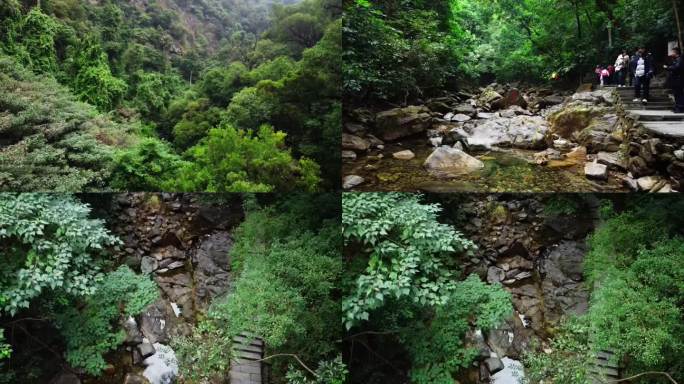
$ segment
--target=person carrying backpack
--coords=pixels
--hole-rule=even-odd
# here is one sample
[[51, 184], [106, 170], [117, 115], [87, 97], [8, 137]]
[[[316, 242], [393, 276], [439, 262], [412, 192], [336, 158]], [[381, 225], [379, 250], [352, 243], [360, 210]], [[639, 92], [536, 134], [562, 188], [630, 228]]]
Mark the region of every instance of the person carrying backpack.
[[665, 65], [664, 68], [670, 72], [670, 85], [675, 98], [675, 104], [674, 113], [684, 113], [684, 61], [681, 54], [681, 49], [676, 46], [673, 50], [672, 54], [674, 58], [674, 62], [669, 66]]
[[647, 104], [650, 94], [650, 81], [654, 74], [653, 62], [651, 56], [647, 54], [645, 48], [640, 48], [634, 60], [630, 63], [630, 67], [634, 75], [634, 79], [635, 97], [634, 102], [640, 101]]

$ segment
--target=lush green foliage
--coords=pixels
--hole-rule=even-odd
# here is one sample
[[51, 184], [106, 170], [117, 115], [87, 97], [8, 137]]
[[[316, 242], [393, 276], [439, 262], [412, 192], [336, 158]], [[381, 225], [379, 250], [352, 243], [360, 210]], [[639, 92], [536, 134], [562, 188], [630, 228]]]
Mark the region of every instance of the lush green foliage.
[[117, 190], [148, 191], [158, 191], [165, 190], [173, 181], [183, 163], [179, 156], [169, 148], [167, 144], [160, 140], [152, 138], [145, 138], [135, 145], [128, 149], [120, 151], [116, 154], [112, 171], [111, 186]]
[[604, 221], [589, 239], [590, 250], [585, 259], [585, 272], [593, 289], [588, 314], [562, 327], [553, 340], [554, 351], [549, 355], [542, 353], [529, 355], [527, 363], [530, 383], [551, 380], [561, 383], [589, 383], [587, 357], [599, 350], [613, 351], [628, 373], [640, 373], [644, 371], [667, 371], [676, 379], [684, 378], [684, 365], [675, 357], [684, 354], [684, 327], [681, 321], [684, 309], [684, 258], [684, 241], [679, 233], [682, 223], [682, 203], [678, 199], [642, 197], [633, 199], [626, 211], [608, 213], [609, 205], [602, 209]]
[[365, 193], [361, 194], [344, 194], [343, 199], [343, 234], [346, 246], [359, 246], [369, 259], [366, 271], [357, 279], [354, 291], [343, 303], [346, 327], [350, 328], [369, 317], [369, 312], [384, 305], [387, 299], [409, 297], [414, 301], [423, 305], [438, 306], [446, 304], [452, 292], [458, 284], [454, 279], [457, 262], [453, 255], [471, 251], [475, 245], [449, 226], [436, 222], [440, 206], [421, 204], [417, 195], [390, 193]]
[[[21, 4], [8, 0], [0, 4], [0, 59], [2, 67], [23, 65], [41, 78], [15, 68], [4, 72], [15, 73], [10, 79], [2, 78], [0, 108], [10, 113], [12, 118], [0, 120], [0, 130], [9, 137], [0, 153], [2, 163], [20, 164], [0, 172], [0, 187], [10, 190], [48, 190], [77, 191], [112, 188], [122, 190], [155, 189], [143, 175], [161, 174], [166, 181], [176, 178], [177, 158], [187, 150], [187, 160], [196, 163], [184, 168], [193, 173], [200, 169], [200, 181], [189, 177], [173, 185], [180, 189], [201, 190], [260, 191], [297, 188], [307, 189], [334, 188], [339, 180], [340, 95], [339, 80], [341, 42], [339, 5], [330, 0], [306, 0], [298, 2], [226, 0], [203, 0], [191, 3], [181, 0], [153, 1], [140, 5], [118, 1], [101, 3], [48, 0], [24, 13]], [[81, 124], [85, 116], [94, 117], [94, 111], [84, 104], [71, 104], [72, 97], [52, 79], [70, 88], [76, 98], [110, 114], [113, 120], [130, 122], [134, 129], [122, 124], [117, 131]], [[140, 156], [141, 147], [127, 148], [134, 142], [153, 150], [151, 142], [141, 137], [129, 139], [129, 135], [163, 138], [174, 144], [174, 148], [157, 148], [156, 165], [141, 170], [132, 158]], [[53, 115], [59, 115], [53, 130], [28, 142], [17, 143], [29, 132], [38, 134]], [[243, 144], [248, 147], [233, 152], [232, 159], [222, 160], [203, 156]], [[26, 103], [42, 112], [15, 119]], [[113, 158], [124, 175], [109, 179]], [[221, 166], [231, 175], [222, 176], [202, 167]], [[37, 88], [41, 92], [26, 99], [20, 96]], [[41, 97], [51, 100], [41, 106], [32, 103]], [[69, 140], [63, 143], [52, 138], [69, 134]], [[67, 118], [75, 110], [81, 112], [76, 120]], [[272, 134], [261, 128], [264, 124], [273, 127]], [[236, 156], [248, 156], [236, 162]], [[19, 88], [16, 81], [26, 81]]]
[[23, 308], [28, 308], [32, 300], [46, 291], [79, 296], [92, 294], [96, 288], [96, 284], [101, 277], [98, 271], [96, 257], [102, 253], [106, 247], [117, 245], [120, 241], [110, 234], [101, 221], [88, 218], [89, 207], [68, 196], [24, 193], [25, 194], [0, 194], [0, 249], [4, 261], [0, 267], [0, 311], [13, 315]]
[[[639, 0], [446, 0], [430, 1], [356, 0], [346, 2], [344, 32], [345, 41], [344, 60], [344, 99], [350, 103], [388, 101], [393, 102], [428, 96], [443, 88], [453, 88], [456, 81], [463, 83], [506, 81], [547, 82], [553, 72], [558, 74], [565, 83], [577, 83], [598, 64], [610, 65], [622, 49], [635, 50], [637, 46], [646, 45], [660, 49], [665, 41], [675, 40], [676, 27], [672, 1], [654, 0], [645, 9]], [[608, 45], [608, 24], [612, 28], [613, 47]]]
[[295, 160], [284, 146], [285, 133], [275, 132], [270, 126], [262, 125], [257, 132], [239, 130], [226, 123], [219, 128], [210, 130], [208, 136], [196, 146], [187, 151], [191, 162], [180, 170], [179, 189], [188, 191], [233, 192], [251, 191], [256, 192], [269, 192], [273, 190], [315, 190], [319, 180], [319, 168], [316, 163], [306, 158]]
[[101, 283], [96, 286], [96, 291], [85, 300], [84, 306], [80, 309], [73, 305], [64, 308], [55, 315], [55, 322], [67, 342], [66, 359], [73, 367], [80, 368], [92, 375], [99, 375], [106, 366], [103, 354], [116, 348], [123, 342], [125, 335], [120, 326], [120, 320], [125, 317], [137, 315], [146, 307], [157, 299], [159, 294], [155, 283], [147, 276], [137, 275], [126, 266], [122, 266], [116, 270], [105, 275]]
[[[206, 317], [195, 330], [193, 338], [179, 341], [177, 351], [180, 358], [184, 377], [193, 381], [201, 381], [225, 370], [232, 337], [242, 332], [250, 332], [263, 338], [270, 353], [295, 353], [308, 364], [337, 356], [334, 340], [340, 337], [341, 327], [335, 327], [341, 317], [337, 291], [342, 271], [342, 262], [339, 252], [340, 243], [336, 204], [339, 195], [294, 195], [274, 205], [257, 208], [252, 204], [245, 221], [236, 232], [236, 242], [231, 253], [237, 270], [241, 271], [233, 291], [224, 298], [215, 300]], [[339, 381], [343, 374], [343, 366], [336, 362], [322, 364], [319, 373], [320, 378], [332, 377]], [[288, 360], [273, 360], [275, 371], [284, 373]], [[292, 373], [294, 382], [301, 382], [302, 376]], [[332, 209], [319, 209], [326, 206]]]
[[313, 379], [309, 379], [306, 374], [301, 371], [291, 367], [287, 375], [287, 384], [345, 384], [348, 372], [346, 366], [342, 361], [341, 355], [335, 359], [330, 361], [321, 361], [315, 372], [317, 376]]
[[10, 58], [0, 54], [0, 107], [3, 117], [0, 121], [0, 133], [3, 146], [0, 150], [0, 190], [11, 191], [86, 191], [105, 188], [109, 177], [112, 158], [116, 147], [128, 145], [131, 140], [131, 133], [135, 131], [131, 126], [114, 122], [104, 116], [97, 113], [93, 107], [79, 102], [63, 87], [47, 76], [39, 76], [31, 74]]
[[0, 329], [0, 361], [7, 358], [11, 355], [11, 348], [8, 343], [7, 345], [5, 342], [4, 329]]
[[550, 347], [551, 353], [540, 352], [527, 354], [524, 358], [525, 372], [524, 383], [540, 383], [550, 379], [559, 384], [588, 384], [592, 382], [588, 371], [594, 362], [593, 352], [589, 345], [590, 328], [585, 318], [571, 318], [562, 324], [552, 338]]
[[498, 286], [490, 285], [481, 281], [476, 275], [471, 275], [455, 287], [446, 304], [437, 307], [432, 317], [427, 321], [416, 323], [401, 332], [399, 336], [412, 358], [411, 381], [417, 384], [448, 384], [453, 382], [453, 378], [461, 370], [469, 367], [479, 351], [465, 346], [464, 338], [471, 325], [470, 320], [475, 318], [475, 325], [482, 330], [487, 330], [497, 326], [505, 318], [512, 314], [511, 299], [509, 294]]

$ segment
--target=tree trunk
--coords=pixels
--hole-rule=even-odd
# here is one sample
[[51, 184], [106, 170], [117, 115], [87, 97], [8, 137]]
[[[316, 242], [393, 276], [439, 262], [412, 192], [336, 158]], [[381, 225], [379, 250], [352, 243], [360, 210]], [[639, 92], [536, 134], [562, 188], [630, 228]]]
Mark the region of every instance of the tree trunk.
[[673, 12], [674, 12], [678, 30], [678, 37], [679, 45], [680, 49], [684, 49], [684, 44], [682, 34], [682, 28], [680, 20], [678, 7], [677, 4], [677, 0], [672, 0], [673, 6]]
[[580, 15], [579, 4], [577, 0], [576, 0], [574, 1], [573, 1], [575, 8], [575, 13], [577, 26], [578, 38], [580, 40], [582, 39], [582, 35], [581, 24]]

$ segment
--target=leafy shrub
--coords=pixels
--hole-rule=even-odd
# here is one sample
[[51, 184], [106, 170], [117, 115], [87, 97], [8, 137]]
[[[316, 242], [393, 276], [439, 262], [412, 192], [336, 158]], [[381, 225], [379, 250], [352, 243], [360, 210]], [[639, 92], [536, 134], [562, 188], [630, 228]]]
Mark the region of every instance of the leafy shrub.
[[69, 196], [61, 195], [37, 194], [0, 194], [0, 249], [5, 256], [0, 269], [0, 311], [13, 315], [20, 309], [29, 307], [31, 300], [48, 290], [64, 292], [71, 295], [80, 296], [92, 294], [100, 277], [97, 267], [97, 257], [103, 254], [106, 247], [117, 245], [120, 241], [109, 233], [102, 221], [88, 218], [90, 208]]
[[247, 73], [247, 69], [242, 63], [236, 62], [225, 68], [221, 67], [211, 68], [204, 73], [201, 80], [198, 84], [199, 88], [203, 95], [211, 99], [213, 103], [223, 106], [228, 105], [234, 93], [240, 89], [243, 85], [243, 81], [242, 77]]
[[71, 304], [55, 316], [56, 324], [65, 339], [67, 344], [66, 359], [73, 367], [80, 368], [92, 375], [99, 375], [106, 366], [103, 354], [114, 349], [123, 342], [125, 335], [120, 326], [120, 320], [124, 317], [135, 316], [157, 299], [159, 295], [155, 283], [147, 276], [137, 275], [126, 266], [121, 266], [116, 270], [107, 274], [101, 283], [96, 287], [96, 291], [85, 300], [85, 306], [80, 310]]
[[180, 157], [163, 141], [153, 138], [145, 138], [131, 148], [119, 151], [115, 156], [115, 163], [112, 171], [111, 186], [118, 190], [149, 191], [156, 191], [163, 190], [168, 182], [174, 178], [183, 163]]
[[348, 371], [346, 366], [343, 362], [341, 356], [339, 356], [335, 359], [330, 361], [321, 361], [315, 372], [317, 376], [313, 379], [309, 379], [307, 375], [301, 370], [291, 367], [287, 374], [286, 378], [288, 384], [342, 384], [346, 383]]
[[411, 355], [412, 361], [411, 377], [412, 383], [421, 384], [451, 383], [458, 372], [470, 366], [479, 352], [475, 349], [466, 347], [464, 341], [466, 333], [470, 328], [470, 322], [473, 318], [476, 326], [483, 331], [494, 328], [504, 319], [512, 314], [511, 296], [500, 286], [483, 283], [478, 276], [472, 275], [456, 286], [445, 305], [438, 306], [433, 317], [428, 321], [415, 323], [413, 327], [402, 331], [399, 336]]
[[315, 190], [319, 181], [319, 168], [314, 162], [305, 158], [298, 160], [293, 159], [289, 151], [284, 148], [285, 133], [276, 132], [269, 126], [263, 125], [255, 135], [252, 131], [239, 130], [226, 123], [219, 128], [210, 130], [209, 135], [196, 146], [187, 151], [191, 163], [181, 169], [178, 189], [188, 191], [233, 192], [268, 192], [276, 189], [282, 191], [296, 189]]
[[457, 286], [454, 274], [457, 264], [454, 254], [468, 253], [476, 246], [452, 228], [437, 221], [437, 215], [440, 210], [438, 205], [421, 204], [417, 195], [394, 193], [370, 193], [358, 194], [350, 193], [343, 195], [343, 237], [347, 246], [364, 248], [363, 256], [368, 257], [368, 266], [365, 272], [358, 277], [353, 291], [343, 302], [346, 328], [350, 328], [369, 318], [370, 311], [379, 308], [390, 298], [399, 299], [407, 296], [417, 303], [428, 306], [441, 306], [447, 303], [451, 293]]

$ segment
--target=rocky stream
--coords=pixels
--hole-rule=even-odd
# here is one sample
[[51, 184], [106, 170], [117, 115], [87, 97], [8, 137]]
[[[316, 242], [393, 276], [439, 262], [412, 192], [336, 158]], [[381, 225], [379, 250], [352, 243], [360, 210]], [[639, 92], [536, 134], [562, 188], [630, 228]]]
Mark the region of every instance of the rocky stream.
[[343, 187], [348, 190], [452, 192], [619, 192], [631, 190], [669, 192], [677, 189], [679, 182], [665, 177], [640, 180], [648, 172], [634, 171], [630, 157], [630, 139], [625, 137], [633, 125], [625, 114], [619, 95], [614, 89], [593, 90], [591, 84], [582, 85], [574, 94], [534, 88], [522, 91], [513, 86], [494, 83], [473, 93], [462, 92], [428, 100], [421, 104], [381, 111], [359, 108], [346, 114], [342, 141], [343, 173]]

